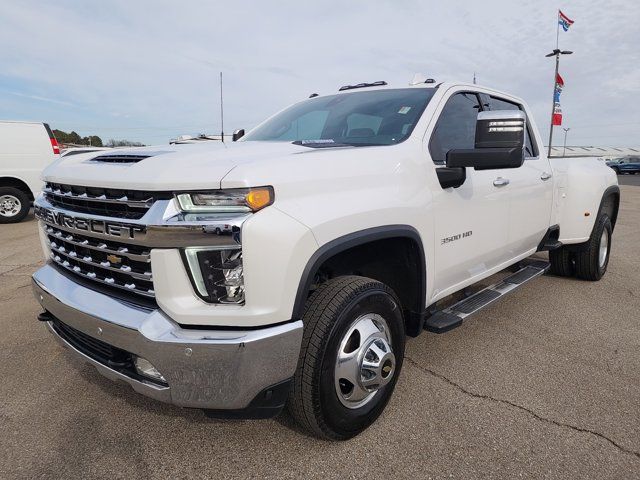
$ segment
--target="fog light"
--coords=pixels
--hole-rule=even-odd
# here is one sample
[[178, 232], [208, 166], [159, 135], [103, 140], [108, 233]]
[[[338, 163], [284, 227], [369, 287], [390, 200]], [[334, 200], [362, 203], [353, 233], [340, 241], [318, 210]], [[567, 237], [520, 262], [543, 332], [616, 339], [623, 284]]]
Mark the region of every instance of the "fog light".
[[136, 355], [134, 362], [135, 368], [138, 373], [143, 376], [166, 383], [167, 383], [165, 379], [155, 367], [149, 361], [142, 357], [137, 357]]

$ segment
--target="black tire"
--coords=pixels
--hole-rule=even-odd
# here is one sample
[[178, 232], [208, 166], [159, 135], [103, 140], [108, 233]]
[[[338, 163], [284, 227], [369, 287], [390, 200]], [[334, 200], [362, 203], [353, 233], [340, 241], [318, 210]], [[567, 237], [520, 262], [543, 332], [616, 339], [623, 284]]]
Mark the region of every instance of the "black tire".
[[[0, 224], [17, 223], [24, 219], [28, 213], [31, 205], [31, 201], [27, 193], [14, 187], [0, 187]], [[3, 197], [6, 199], [13, 199], [19, 203], [19, 208], [14, 214], [8, 215], [2, 213], [9, 211], [4, 209], [3, 208]]]
[[565, 247], [561, 247], [554, 250], [549, 251], [550, 269], [550, 273], [557, 276], [570, 277], [575, 274], [574, 254]]
[[[609, 260], [611, 247], [612, 227], [609, 216], [600, 212], [593, 230], [590, 239], [579, 247], [575, 253], [575, 265], [577, 277], [585, 280], [594, 281], [600, 280], [606, 271]], [[602, 263], [600, 253], [600, 248], [603, 238], [603, 234], [606, 235], [607, 242], [606, 249], [606, 255]]]
[[[392, 289], [377, 281], [359, 276], [345, 276], [330, 280], [320, 286], [308, 299], [303, 317], [304, 331], [298, 366], [288, 400], [288, 409], [299, 425], [314, 436], [330, 440], [344, 440], [354, 437], [373, 423], [383, 411], [391, 396], [401, 370], [405, 344], [405, 328], [399, 301]], [[395, 357], [393, 376], [361, 407], [347, 408], [338, 397], [335, 374], [338, 353], [347, 334], [360, 319], [372, 313], [383, 317], [389, 328], [391, 348]]]

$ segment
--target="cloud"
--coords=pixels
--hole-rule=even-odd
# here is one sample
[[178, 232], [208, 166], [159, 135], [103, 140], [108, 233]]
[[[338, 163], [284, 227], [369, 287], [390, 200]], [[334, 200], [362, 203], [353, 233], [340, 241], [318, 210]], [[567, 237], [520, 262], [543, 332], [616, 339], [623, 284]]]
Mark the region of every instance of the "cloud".
[[[397, 85], [406, 85], [417, 71], [439, 80], [471, 80], [475, 70], [480, 83], [514, 93], [528, 100], [546, 139], [552, 92], [553, 61], [543, 56], [555, 47], [557, 3], [550, 0], [522, 2], [448, 0], [437, 4], [416, 0], [340, 1], [216, 2], [202, 1], [178, 2], [113, 0], [109, 2], [87, 2], [78, 0], [38, 1], [5, 2], [0, 20], [0, 44], [12, 46], [1, 50], [0, 99], [14, 97], [3, 106], [3, 116], [41, 118], [54, 126], [107, 137], [124, 137], [155, 144], [184, 133], [216, 132], [220, 131], [218, 71], [224, 71], [226, 129], [250, 127], [287, 104], [306, 98], [311, 92], [332, 93], [343, 84], [382, 79]], [[579, 125], [598, 125], [580, 135], [597, 144], [640, 145], [638, 130], [613, 128], [609, 124], [639, 121], [633, 101], [640, 85], [640, 31], [637, 27], [640, 5], [630, 0], [606, 3], [587, 1], [566, 1], [561, 7], [575, 22], [568, 33], [560, 32], [561, 47], [576, 51], [562, 60], [561, 71], [567, 84], [562, 99], [565, 120], [578, 139]]]
[[3, 91], [3, 93], [15, 96], [34, 100], [47, 102], [56, 104], [60, 105], [73, 106], [72, 103], [50, 98], [34, 95], [17, 92], [7, 91]]

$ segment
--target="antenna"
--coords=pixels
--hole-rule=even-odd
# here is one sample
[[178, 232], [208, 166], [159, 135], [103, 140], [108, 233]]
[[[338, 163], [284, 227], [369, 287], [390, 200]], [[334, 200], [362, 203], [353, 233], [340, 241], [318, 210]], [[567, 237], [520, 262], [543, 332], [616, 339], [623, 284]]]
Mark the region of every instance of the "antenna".
[[220, 72], [220, 103], [221, 125], [221, 141], [224, 142], [224, 123], [223, 102], [223, 74], [224, 73]]
[[476, 73], [474, 70], [473, 79], [473, 83], [474, 85], [477, 84], [476, 77]]

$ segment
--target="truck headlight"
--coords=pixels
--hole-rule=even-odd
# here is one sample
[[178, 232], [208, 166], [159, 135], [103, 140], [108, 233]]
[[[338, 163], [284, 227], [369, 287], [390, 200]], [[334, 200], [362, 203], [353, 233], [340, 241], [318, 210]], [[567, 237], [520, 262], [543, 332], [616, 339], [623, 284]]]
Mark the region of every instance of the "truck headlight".
[[183, 250], [194, 290], [204, 300], [210, 303], [231, 304], [243, 304], [245, 296], [244, 287], [242, 252], [241, 248], [234, 246], [213, 248], [207, 247], [190, 247]]
[[274, 200], [274, 192], [272, 187], [267, 187], [245, 188], [237, 189], [219, 190], [204, 192], [182, 193], [175, 195], [181, 210], [186, 213], [217, 213], [240, 212], [255, 212], [272, 204]]

